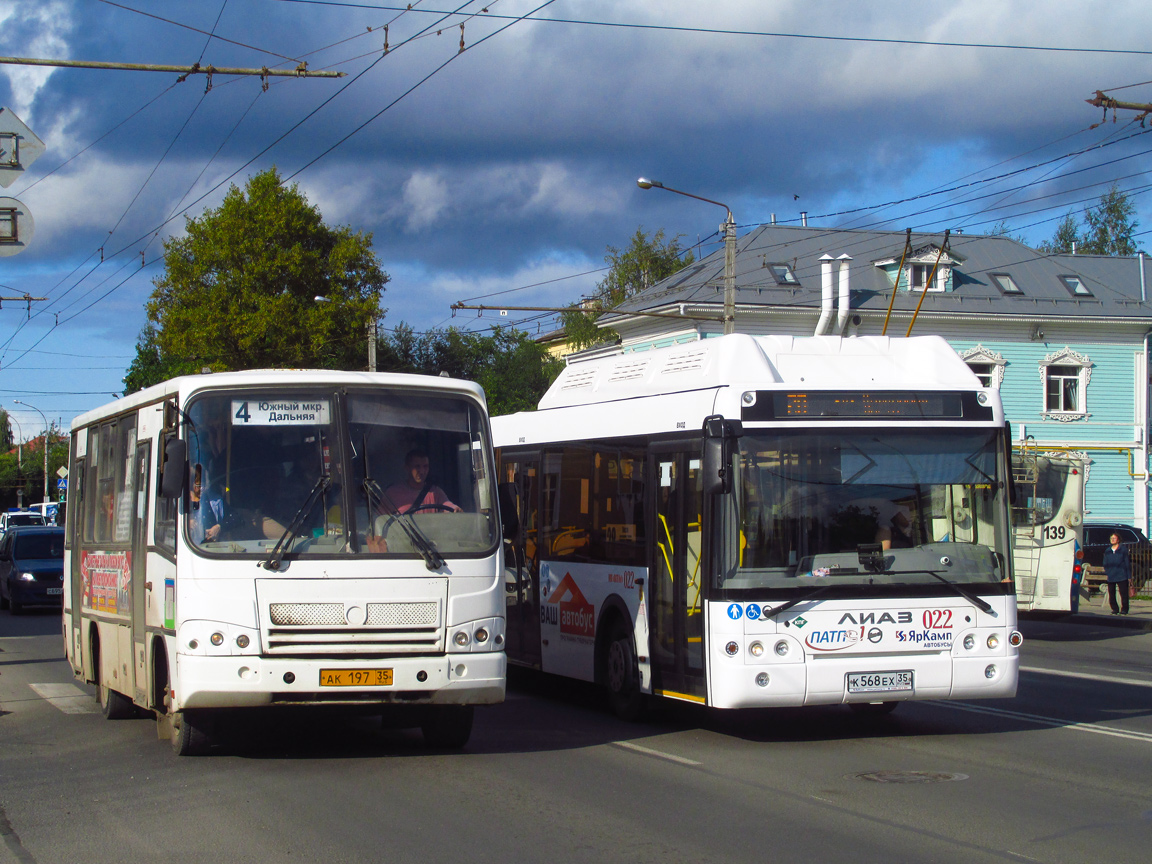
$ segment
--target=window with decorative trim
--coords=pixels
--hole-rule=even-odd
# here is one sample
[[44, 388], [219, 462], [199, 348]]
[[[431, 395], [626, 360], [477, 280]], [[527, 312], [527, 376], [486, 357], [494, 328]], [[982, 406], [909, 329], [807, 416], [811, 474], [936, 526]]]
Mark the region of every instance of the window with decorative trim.
[[1047, 355], [1040, 365], [1040, 372], [1043, 383], [1043, 417], [1064, 422], [1088, 418], [1086, 394], [1091, 375], [1092, 362], [1088, 357], [1066, 347], [1060, 351]]
[[1006, 362], [1001, 353], [984, 348], [981, 344], [976, 347], [960, 352], [960, 356], [978, 378], [983, 387], [995, 389], [999, 389], [1004, 379]]

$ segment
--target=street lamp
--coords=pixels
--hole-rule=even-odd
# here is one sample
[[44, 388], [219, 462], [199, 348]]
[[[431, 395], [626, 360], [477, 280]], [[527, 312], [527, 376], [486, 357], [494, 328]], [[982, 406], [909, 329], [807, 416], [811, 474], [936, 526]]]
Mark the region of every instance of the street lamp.
[[44, 503], [49, 503], [48, 486], [48, 448], [49, 426], [47, 419], [43, 412], [27, 403], [20, 400], [12, 400], [17, 404], [23, 405], [28, 408], [34, 410], [41, 415], [45, 425], [44, 442], [44, 469], [43, 500]]
[[734, 332], [735, 314], [735, 266], [736, 244], [736, 227], [730, 208], [723, 203], [666, 186], [662, 183], [641, 177], [637, 181], [637, 185], [642, 189], [658, 188], [698, 200], [724, 207], [727, 212], [725, 223], [720, 226], [724, 233], [725, 241], [725, 256], [723, 332], [726, 335]]

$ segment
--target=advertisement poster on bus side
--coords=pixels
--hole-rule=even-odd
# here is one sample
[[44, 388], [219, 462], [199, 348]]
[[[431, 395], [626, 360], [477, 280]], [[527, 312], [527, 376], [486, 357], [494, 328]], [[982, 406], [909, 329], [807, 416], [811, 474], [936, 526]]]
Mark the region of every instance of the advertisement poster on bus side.
[[102, 613], [128, 615], [130, 611], [131, 551], [110, 552], [88, 551], [81, 554], [82, 604], [84, 609]]
[[[647, 568], [555, 561], [541, 563], [541, 593], [540, 604], [542, 667], [544, 671], [588, 681], [594, 680], [595, 648], [598, 622], [605, 600], [614, 595], [619, 597], [628, 610], [632, 623], [636, 620], [640, 599], [640, 586], [646, 583]], [[639, 646], [641, 651], [646, 653], [646, 646]]]

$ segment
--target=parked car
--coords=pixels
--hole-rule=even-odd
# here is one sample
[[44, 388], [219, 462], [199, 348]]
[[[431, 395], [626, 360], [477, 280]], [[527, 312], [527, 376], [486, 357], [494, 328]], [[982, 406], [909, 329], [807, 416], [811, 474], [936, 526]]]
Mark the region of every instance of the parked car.
[[58, 527], [27, 525], [11, 527], [0, 541], [0, 608], [10, 608], [12, 614], [20, 614], [26, 606], [61, 606], [63, 595], [63, 570], [64, 530]]
[[45, 518], [42, 514], [28, 510], [11, 510], [0, 514], [0, 538], [11, 528], [20, 525], [32, 525], [41, 526], [45, 525]]
[[1132, 576], [1131, 585], [1133, 589], [1139, 588], [1147, 583], [1152, 572], [1152, 544], [1140, 529], [1130, 525], [1119, 523], [1085, 522], [1083, 528], [1083, 542], [1084, 564], [1101, 568], [1105, 549], [1110, 546], [1110, 538], [1113, 533], [1118, 535], [1121, 545], [1128, 548], [1132, 563]]

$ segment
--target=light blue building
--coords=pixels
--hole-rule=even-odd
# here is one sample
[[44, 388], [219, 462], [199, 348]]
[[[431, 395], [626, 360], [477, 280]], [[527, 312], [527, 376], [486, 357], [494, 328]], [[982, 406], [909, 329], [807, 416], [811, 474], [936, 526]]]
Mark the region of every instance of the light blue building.
[[[740, 238], [737, 243], [735, 330], [753, 334], [906, 335], [913, 320], [912, 335], [943, 335], [988, 385], [999, 389], [1017, 441], [1080, 452], [1088, 462], [1087, 507], [1089, 521], [1121, 521], [1148, 529], [1149, 340], [1152, 335], [1152, 307], [1147, 298], [1152, 267], [1143, 254], [1127, 258], [1079, 255], [1046, 255], [1005, 237], [924, 234], [765, 225]], [[656, 284], [603, 320], [620, 335], [622, 349], [631, 352], [720, 334], [725, 260], [721, 250]]]

